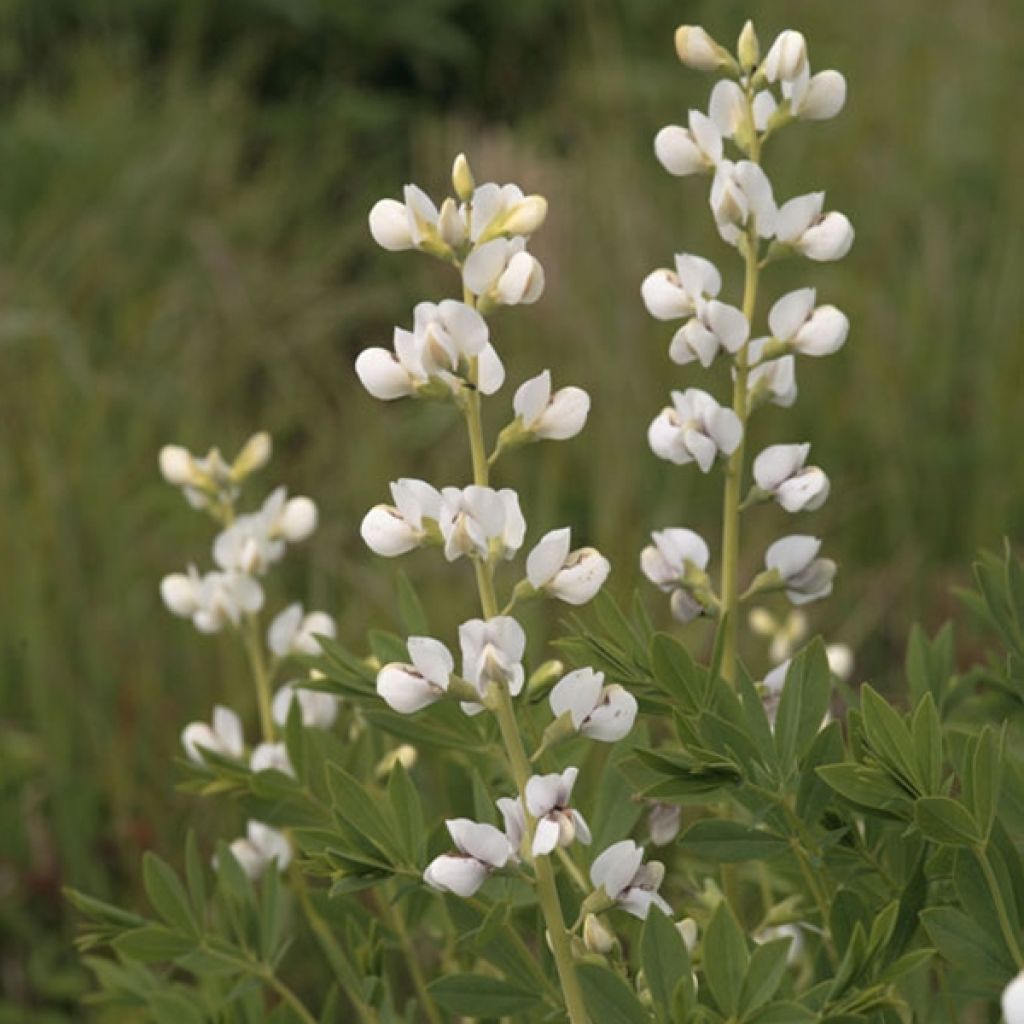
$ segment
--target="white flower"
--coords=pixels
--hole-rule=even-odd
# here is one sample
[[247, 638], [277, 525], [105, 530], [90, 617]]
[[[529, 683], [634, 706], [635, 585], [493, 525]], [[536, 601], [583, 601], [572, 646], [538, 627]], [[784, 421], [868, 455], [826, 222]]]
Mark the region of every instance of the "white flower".
[[517, 863], [520, 859], [520, 853], [523, 841], [527, 833], [526, 819], [522, 801], [520, 797], [503, 797], [496, 801], [497, 806], [502, 815], [505, 832], [511, 850], [510, 859]]
[[278, 871], [283, 873], [290, 864], [292, 857], [291, 845], [284, 833], [260, 822], [250, 820], [247, 825], [247, 836], [233, 841], [229, 847], [232, 854], [248, 877], [253, 880], [258, 879], [271, 863], [275, 863]]
[[606, 925], [594, 914], [588, 913], [584, 919], [583, 932], [583, 940], [585, 948], [589, 951], [605, 955], [611, 952], [614, 948], [616, 939], [614, 935]]
[[479, 312], [463, 302], [449, 299], [436, 304], [431, 302], [419, 302], [414, 309], [413, 337], [421, 363], [429, 376], [458, 370], [463, 361], [480, 355], [488, 343], [489, 331], [486, 322]]
[[676, 923], [676, 928], [683, 940], [688, 952], [692, 954], [696, 948], [698, 939], [699, 931], [697, 922], [691, 917], [686, 917]]
[[376, 554], [387, 557], [395, 557], [417, 548], [428, 538], [429, 524], [436, 523], [440, 516], [442, 500], [440, 492], [422, 480], [403, 478], [389, 484], [395, 505], [377, 505], [367, 513], [361, 523], [360, 532], [365, 543]]
[[484, 698], [491, 682], [507, 687], [512, 696], [518, 695], [524, 684], [524, 672], [522, 661], [525, 650], [526, 637], [521, 625], [510, 616], [498, 616], [489, 620], [475, 619], [463, 623], [458, 630], [462, 656], [463, 676]]
[[409, 220], [409, 212], [404, 204], [388, 197], [379, 201], [373, 206], [369, 214], [369, 226], [373, 238], [383, 248], [390, 251], [403, 251], [414, 247]]
[[681, 825], [682, 809], [678, 804], [656, 803], [650, 809], [648, 816], [648, 828], [651, 841], [654, 845], [663, 846], [673, 842], [680, 830]]
[[542, 196], [536, 195], [525, 196], [520, 188], [513, 184], [500, 185], [488, 183], [474, 189], [471, 204], [472, 217], [469, 235], [474, 245], [481, 244], [499, 235], [530, 235], [544, 223], [547, 211], [547, 202]]
[[834, 117], [844, 108], [846, 97], [846, 82], [844, 76], [838, 71], [828, 70], [812, 75], [807, 64], [792, 80], [782, 82], [783, 96], [789, 100], [791, 113], [795, 117], [813, 120], [826, 120]]
[[[370, 395], [380, 400], [389, 401], [414, 394], [418, 385], [426, 378], [417, 362], [408, 367], [397, 354], [380, 347], [371, 347], [361, 352], [356, 360], [355, 369], [360, 381]], [[396, 337], [401, 329], [395, 328]]]
[[749, 118], [746, 98], [740, 86], [732, 80], [722, 80], [717, 83], [712, 91], [709, 102], [709, 117], [722, 137], [731, 139], [742, 133]]
[[513, 852], [507, 836], [493, 826], [461, 818], [446, 821], [446, 826], [459, 853], [438, 856], [428, 865], [423, 875], [424, 881], [433, 888], [468, 898], [478, 890], [492, 871], [503, 868], [511, 858]]
[[641, 568], [646, 577], [662, 590], [671, 594], [671, 607], [674, 615], [680, 622], [688, 622], [703, 613], [703, 606], [683, 588], [683, 579], [690, 565], [700, 572], [705, 571], [711, 554], [706, 543], [695, 531], [684, 528], [672, 528], [651, 533], [654, 544], [646, 547], [641, 554]]
[[663, 268], [654, 271], [645, 278], [641, 287], [642, 298], [650, 314], [660, 320], [672, 320], [694, 315], [698, 299], [716, 297], [721, 289], [722, 281], [720, 273], [711, 262], [699, 256], [682, 253], [675, 256], [675, 270]]
[[270, 770], [276, 771], [294, 778], [295, 772], [284, 742], [263, 742], [255, 747], [250, 756], [250, 772], [258, 773]]
[[1001, 997], [1001, 1007], [1006, 1024], [1024, 1024], [1024, 970], [1005, 987]]
[[566, 674], [555, 686], [549, 696], [549, 704], [556, 719], [568, 712], [574, 729], [584, 736], [601, 742], [616, 742], [626, 736], [632, 729], [638, 708], [635, 698], [622, 687], [616, 684], [605, 686], [603, 674], [587, 667]]
[[772, 117], [778, 109], [778, 104], [772, 93], [767, 90], [762, 90], [755, 95], [752, 105], [752, 109], [754, 125], [757, 131], [762, 132], [766, 131]]
[[562, 388], [552, 394], [550, 372], [545, 370], [540, 374], [524, 382], [517, 390], [513, 399], [513, 408], [524, 430], [539, 439], [565, 440], [576, 436], [584, 427], [590, 409], [590, 397], [583, 389], [573, 386]]
[[643, 849], [630, 839], [614, 843], [595, 858], [590, 871], [590, 877], [595, 889], [603, 888], [608, 897], [620, 905], [622, 909], [641, 919], [646, 919], [651, 905], [656, 905], [667, 915], [672, 916], [672, 909], [657, 892], [664, 877], [664, 865], [655, 861], [643, 865]]
[[775, 235], [778, 242], [791, 246], [812, 260], [821, 261], [834, 261], [843, 258], [851, 248], [854, 238], [854, 230], [848, 218], [838, 211], [822, 214], [825, 192], [815, 192], [796, 197], [785, 203], [778, 212]]
[[752, 937], [756, 943], [761, 944], [789, 938], [790, 942], [786, 959], [787, 964], [792, 965], [799, 961], [804, 951], [805, 943], [802, 929], [794, 923], [766, 927], [755, 933]]
[[769, 324], [776, 339], [785, 343], [801, 354], [818, 357], [832, 354], [840, 349], [845, 342], [849, 331], [849, 322], [845, 314], [832, 305], [815, 306], [816, 292], [813, 288], [803, 288], [786, 294], [775, 303], [769, 313]]
[[672, 391], [673, 406], [665, 408], [651, 424], [648, 433], [649, 446], [657, 456], [680, 465], [695, 461], [703, 473], [709, 472], [718, 454], [730, 455], [738, 446], [742, 438], [742, 425], [735, 411], [721, 406], [708, 392], [691, 387], [684, 392]]
[[275, 693], [272, 704], [272, 715], [276, 724], [283, 727], [286, 723], [293, 703], [298, 702], [302, 725], [307, 728], [329, 729], [334, 723], [337, 717], [339, 704], [337, 698], [329, 693], [305, 688], [300, 681], [284, 683]]
[[174, 486], [183, 487], [194, 485], [200, 476], [195, 465], [195, 460], [185, 447], [177, 445], [164, 445], [159, 452], [159, 466], [161, 473], [166, 480]]
[[840, 643], [826, 645], [826, 656], [831, 674], [842, 681], [847, 681], [853, 670], [853, 654], [851, 648], [846, 644]]
[[760, 166], [746, 159], [736, 163], [724, 159], [718, 166], [711, 188], [710, 204], [721, 237], [730, 244], [737, 245], [749, 221], [753, 219], [756, 232], [763, 238], [768, 238], [775, 234], [778, 213], [770, 182]]
[[684, 25], [677, 28], [674, 39], [677, 55], [683, 64], [693, 69], [703, 71], [713, 71], [719, 69], [724, 63], [723, 49], [713, 39], [703, 27]]
[[448, 648], [438, 640], [427, 637], [409, 637], [407, 647], [412, 664], [390, 663], [381, 668], [377, 677], [377, 690], [382, 699], [394, 710], [404, 714], [411, 714], [441, 699], [447, 690], [454, 667], [454, 661]]
[[834, 561], [817, 557], [822, 543], [818, 538], [805, 535], [791, 535], [775, 541], [766, 551], [765, 563], [768, 570], [776, 570], [784, 582], [788, 598], [797, 606], [828, 596], [831, 592], [837, 567]]
[[771, 83], [779, 81], [793, 81], [808, 67], [808, 61], [806, 40], [802, 33], [792, 30], [785, 30], [778, 35], [764, 58], [763, 67], [766, 80]]
[[748, 621], [751, 629], [754, 633], [771, 639], [769, 657], [773, 663], [778, 663], [789, 658], [797, 646], [807, 633], [807, 616], [799, 609], [790, 609], [785, 619], [781, 622], [764, 608], [758, 607], [751, 610]]
[[791, 407], [797, 398], [797, 386], [795, 372], [795, 358], [791, 354], [774, 359], [762, 360], [763, 351], [770, 339], [761, 337], [750, 342], [747, 350], [748, 360], [752, 367], [748, 373], [747, 386], [751, 404], [755, 403], [763, 397], [768, 397], [773, 403], [782, 407]]
[[258, 511], [237, 517], [229, 526], [216, 536], [213, 548], [214, 561], [225, 571], [261, 575], [284, 556], [287, 542], [296, 542], [306, 539], [315, 529], [317, 516], [315, 504], [307, 497], [288, 498], [286, 487], [277, 487], [266, 499]]
[[261, 584], [250, 576], [240, 572], [212, 572], [200, 577], [194, 567], [190, 567], [188, 574], [172, 574], [162, 580], [160, 588], [163, 600], [173, 614], [191, 619], [198, 630], [205, 633], [214, 633], [229, 625], [237, 626], [243, 615], [257, 612], [262, 606], [264, 596]]
[[591, 834], [586, 822], [579, 812], [569, 807], [572, 790], [578, 774], [578, 768], [570, 766], [564, 772], [532, 776], [527, 782], [525, 789], [525, 800], [527, 809], [536, 822], [532, 850], [534, 856], [549, 855], [558, 847], [566, 847], [577, 839], [586, 846], [591, 842]]
[[442, 490], [439, 523], [446, 559], [451, 562], [466, 554], [485, 559], [490, 556], [492, 541], [501, 557], [510, 558], [522, 544], [526, 528], [516, 492], [510, 489], [496, 491], [491, 488], [472, 485], [465, 488], [446, 487]]
[[462, 271], [464, 285], [474, 294], [500, 305], [530, 304], [537, 301], [543, 292], [545, 281], [543, 267], [537, 259], [525, 250], [525, 240], [520, 237], [511, 239], [498, 237], [475, 248], [466, 260]]
[[294, 603], [282, 611], [272, 620], [267, 633], [267, 644], [271, 652], [280, 658], [290, 655], [318, 655], [321, 649], [316, 637], [321, 634], [332, 638], [336, 637], [336, 627], [333, 618], [324, 612], [312, 612], [305, 615], [301, 603]]
[[710, 366], [721, 348], [732, 354], [738, 352], [749, 338], [749, 324], [742, 311], [731, 305], [715, 300], [706, 301], [699, 297], [695, 304], [695, 316], [676, 332], [670, 345], [669, 356], [676, 364], [685, 365], [697, 359], [706, 368]]
[[569, 527], [548, 532], [529, 553], [526, 563], [527, 580], [535, 590], [544, 590], [552, 596], [573, 605], [582, 605], [594, 598], [604, 583], [610, 571], [610, 563], [594, 548], [588, 547], [570, 551], [571, 533]]
[[820, 468], [804, 466], [811, 447], [809, 443], [771, 445], [758, 455], [753, 464], [753, 473], [756, 484], [765, 493], [774, 495], [780, 506], [790, 513], [815, 510], [823, 505], [828, 496], [830, 487], [828, 477]]
[[688, 116], [688, 129], [678, 125], [669, 125], [661, 129], [655, 137], [654, 146], [656, 157], [667, 171], [676, 176], [682, 176], [709, 171], [722, 159], [723, 153], [722, 135], [713, 120], [699, 111], [691, 110]]
[[181, 735], [182, 744], [188, 758], [197, 763], [204, 763], [204, 758], [201, 748], [211, 751], [221, 756], [238, 759], [242, 757], [244, 750], [244, 735], [241, 719], [234, 710], [217, 704], [213, 709], [212, 726], [202, 722], [194, 722], [186, 726]]

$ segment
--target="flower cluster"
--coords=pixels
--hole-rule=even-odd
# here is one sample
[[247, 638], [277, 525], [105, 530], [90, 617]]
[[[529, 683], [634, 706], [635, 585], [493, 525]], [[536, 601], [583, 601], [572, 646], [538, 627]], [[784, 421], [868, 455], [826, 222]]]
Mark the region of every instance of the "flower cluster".
[[669, 343], [669, 358], [677, 364], [710, 367], [720, 358], [728, 359], [734, 384], [730, 406], [697, 387], [672, 392], [672, 402], [652, 422], [647, 436], [654, 455], [679, 465], [694, 463], [707, 474], [719, 459], [727, 462], [721, 586], [716, 594], [706, 573], [710, 555], [706, 542], [693, 531], [679, 528], [656, 531], [640, 562], [645, 576], [671, 597], [672, 613], [683, 623], [701, 614], [735, 614], [738, 600], [774, 590], [783, 591], [793, 604], [803, 604], [829, 595], [837, 566], [819, 555], [821, 541], [798, 533], [775, 541], [764, 554], [765, 569], [741, 596], [736, 581], [739, 512], [757, 503], [772, 500], [790, 514], [819, 509], [829, 496], [830, 482], [822, 468], [808, 464], [810, 443], [771, 444], [753, 459], [753, 484], [741, 503], [746, 441], [752, 413], [765, 402], [788, 407], [797, 399], [796, 358], [835, 353], [847, 339], [849, 321], [834, 305], [818, 304], [815, 288], [805, 287], [782, 296], [769, 309], [766, 334], [757, 334], [755, 316], [758, 276], [766, 264], [793, 254], [824, 262], [842, 259], [853, 243], [853, 228], [842, 212], [826, 211], [824, 192], [812, 192], [779, 203], [760, 159], [766, 141], [795, 119], [823, 120], [837, 115], [845, 103], [846, 82], [836, 70], [812, 73], [804, 36], [792, 30], [782, 32], [763, 56], [751, 24], [747, 23], [735, 58], [699, 27], [682, 26], [675, 35], [678, 57], [689, 67], [726, 74], [711, 90], [707, 112], [691, 110], [686, 125], [669, 125], [656, 133], [655, 157], [674, 176], [708, 175], [710, 211], [722, 240], [737, 250], [746, 267], [743, 300], [735, 306], [722, 299], [722, 274], [704, 256], [676, 253], [672, 267], [655, 269], [641, 284], [642, 299], [655, 320], [681, 322]]

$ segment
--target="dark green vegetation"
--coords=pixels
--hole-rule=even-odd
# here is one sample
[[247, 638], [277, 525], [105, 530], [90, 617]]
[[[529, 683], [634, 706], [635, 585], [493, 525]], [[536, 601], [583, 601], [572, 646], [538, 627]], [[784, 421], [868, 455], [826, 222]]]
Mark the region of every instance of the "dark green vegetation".
[[[705, 207], [705, 183], [669, 179], [652, 158], [652, 134], [702, 97], [699, 79], [675, 63], [670, 31], [686, 19], [730, 40], [749, 14], [765, 39], [789, 25], [806, 31], [815, 67], [839, 66], [851, 82], [848, 110], [814, 135], [794, 128], [771, 160], [780, 196], [827, 184], [831, 201], [853, 218], [859, 238], [847, 262], [815, 271], [819, 294], [851, 316], [852, 339], [837, 359], [803, 365], [797, 409], [766, 414], [765, 438], [814, 441], [814, 458], [833, 475], [834, 499], [807, 524], [842, 564], [836, 596], [813, 614], [815, 629], [855, 645], [859, 677], [894, 692], [910, 620], [936, 626], [951, 612], [948, 584], [963, 579], [975, 549], [1024, 528], [1023, 404], [1024, 146], [1017, 114], [1024, 87], [1024, 11], [1012, 0], [810, 2], [535, 1], [511, 5], [472, 0], [241, 0], [213, 5], [149, 0], [11, 0], [0, 8], [0, 282], [0, 567], [0, 1020], [66, 1020], [87, 980], [70, 955], [65, 883], [138, 907], [140, 851], [151, 846], [176, 859], [194, 799], [173, 794], [178, 728], [224, 698], [250, 710], [248, 684], [228, 640], [202, 640], [158, 605], [157, 580], [196, 552], [200, 526], [156, 473], [155, 452], [164, 441], [232, 449], [260, 426], [275, 434], [278, 475], [319, 502], [324, 522], [289, 590], [338, 615], [343, 639], [357, 649], [366, 626], [395, 627], [393, 572], [365, 551], [355, 530], [365, 508], [384, 497], [391, 468], [418, 464], [428, 479], [450, 476], [449, 421], [428, 408], [383, 419], [350, 372], [357, 350], [387, 340], [399, 312], [440, 287], [420, 262], [379, 255], [364, 225], [372, 201], [410, 179], [439, 192], [455, 152], [466, 149], [478, 173], [547, 194], [553, 210], [534, 247], [549, 273], [542, 303], [495, 324], [513, 382], [542, 364], [594, 394], [594, 414], [583, 440], [530, 453], [544, 468], [517, 479], [537, 533], [565, 520], [613, 560], [612, 590], [627, 597], [637, 584], [636, 560], [647, 526], [688, 525], [716, 539], [719, 480], [671, 470], [647, 452], [643, 431], [666, 398], [666, 330], [647, 318], [637, 294], [642, 276], [681, 248], [721, 256]], [[468, 614], [472, 602], [430, 581], [430, 555], [407, 564], [425, 598]], [[796, 262], [768, 272], [764, 299], [805, 282]], [[746, 539], [745, 565], [755, 572], [769, 534]], [[196, 823], [205, 837], [226, 831], [207, 806]], [[649, 605], [664, 624], [665, 604], [650, 593]]]

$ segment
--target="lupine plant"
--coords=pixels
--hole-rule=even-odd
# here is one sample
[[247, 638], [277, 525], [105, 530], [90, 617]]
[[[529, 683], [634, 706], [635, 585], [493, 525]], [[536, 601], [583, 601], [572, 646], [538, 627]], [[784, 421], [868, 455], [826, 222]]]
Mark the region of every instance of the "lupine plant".
[[[421, 253], [450, 267], [455, 293], [419, 303], [388, 346], [367, 347], [354, 366], [363, 388], [402, 417], [404, 400], [439, 404], [466, 431], [466, 475], [444, 486], [398, 473], [388, 500], [365, 513], [360, 535], [376, 556], [430, 559], [467, 603], [463, 622], [434, 622], [404, 575], [397, 580], [400, 633], [372, 630], [362, 654], [341, 641], [332, 617], [292, 603], [265, 621], [267, 571], [317, 526], [314, 503], [277, 489], [253, 512], [239, 512], [243, 483], [270, 459], [269, 437], [256, 434], [232, 462], [170, 446], [159, 457], [163, 476], [216, 523], [212, 570], [169, 574], [160, 587], [166, 607], [201, 631], [237, 637], [250, 669], [259, 738], [220, 692], [210, 718], [182, 729], [184, 789], [239, 808], [241, 825], [204, 856], [194, 835], [186, 840], [184, 879], [152, 853], [142, 871], [153, 918], [72, 893], [87, 922], [80, 941], [101, 988], [96, 998], [161, 1022], [359, 1021], [365, 1024], [463, 1019], [604, 1024], [833, 1024], [991, 1020], [1000, 999], [1007, 1024], [1024, 1022], [1023, 877], [1024, 783], [1012, 721], [1024, 703], [1024, 568], [1012, 557], [983, 556], [965, 603], [996, 635], [1000, 652], [968, 673], [956, 672], [951, 629], [911, 635], [906, 664], [910, 707], [903, 713], [868, 685], [852, 691], [850, 649], [811, 640], [805, 606], [831, 593], [836, 569], [812, 534], [788, 533], [766, 548], [763, 568], [742, 581], [741, 519], [775, 503], [789, 517], [820, 509], [831, 489], [804, 439], [768, 444], [747, 466], [761, 406], [794, 404], [798, 361], [835, 352], [847, 338], [848, 320], [807, 286], [773, 300], [759, 328], [761, 274], [782, 259], [838, 260], [851, 248], [853, 228], [817, 191], [777, 204], [761, 155], [784, 127], [839, 114], [847, 87], [838, 71], [811, 72], [804, 36], [785, 30], [764, 54], [749, 22], [733, 55], [697, 26], [679, 28], [675, 48], [684, 66], [721, 75], [708, 109], [656, 134], [655, 156], [672, 175], [710, 178], [710, 209], [723, 242], [741, 258], [743, 286], [737, 305], [726, 302], [723, 275], [706, 257], [683, 253], [643, 281], [642, 300], [658, 321], [679, 321], [668, 355], [689, 374], [726, 363], [733, 388], [728, 404], [692, 385], [678, 391], [647, 432], [653, 454], [673, 464], [724, 470], [720, 557], [688, 526], [656, 530], [639, 558], [642, 574], [668, 596], [674, 632], [656, 632], [641, 597], [626, 614], [602, 590], [611, 566], [594, 547], [574, 547], [569, 526], [531, 538], [518, 494], [493, 479], [508, 458], [526, 458], [532, 443], [574, 439], [591, 412], [588, 394], [541, 371], [515, 388], [506, 424], [488, 438], [483, 400], [501, 401], [507, 356], [488, 316], [542, 298], [545, 273], [528, 244], [546, 218], [547, 202], [512, 185], [478, 184], [464, 155], [453, 162], [452, 195], [438, 204], [414, 184], [371, 209], [370, 234], [387, 251]], [[559, 662], [526, 629], [534, 605], [566, 610]], [[741, 622], [770, 644], [761, 667], [740, 657]], [[714, 626], [707, 665], [691, 654], [700, 620]]]

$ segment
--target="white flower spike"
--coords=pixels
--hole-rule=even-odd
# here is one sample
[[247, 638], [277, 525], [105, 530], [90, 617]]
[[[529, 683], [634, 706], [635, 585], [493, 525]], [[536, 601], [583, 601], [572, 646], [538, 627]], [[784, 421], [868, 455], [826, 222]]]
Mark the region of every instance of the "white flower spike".
[[582, 605], [593, 599], [602, 587], [610, 572], [610, 563], [594, 548], [589, 547], [570, 551], [571, 533], [568, 527], [547, 533], [529, 553], [526, 564], [527, 580], [534, 590], [542, 591], [571, 605]]
[[830, 487], [827, 475], [818, 467], [809, 467], [805, 465], [810, 449], [810, 443], [771, 445], [758, 455], [753, 464], [753, 474], [757, 487], [766, 494], [772, 495], [781, 507], [791, 513], [816, 510], [824, 504], [828, 496]]
[[679, 465], [695, 462], [703, 473], [709, 472], [717, 456], [731, 454], [738, 446], [742, 438], [742, 425], [734, 410], [721, 406], [707, 391], [691, 388], [683, 392], [672, 391], [673, 406], [665, 408], [652, 423], [647, 434], [652, 451], [658, 456]]
[[605, 685], [603, 674], [590, 668], [582, 668], [566, 674], [553, 688], [549, 696], [549, 703], [556, 720], [568, 712], [573, 727], [580, 735], [602, 742], [616, 742], [628, 735], [634, 724], [638, 709], [637, 700], [619, 684]]
[[411, 714], [441, 699], [446, 693], [454, 667], [454, 661], [448, 648], [438, 640], [428, 637], [410, 637], [406, 644], [412, 664], [390, 663], [382, 667], [377, 676], [377, 690], [382, 699], [394, 710], [403, 714]]
[[646, 919], [652, 904], [656, 905], [668, 916], [672, 916], [672, 909], [658, 892], [665, 873], [664, 865], [656, 861], [643, 864], [643, 849], [632, 840], [626, 839], [612, 845], [595, 858], [590, 871], [590, 877], [595, 889], [603, 888], [609, 899], [637, 918]]
[[837, 567], [833, 560], [817, 557], [822, 542], [817, 538], [805, 535], [792, 535], [777, 540], [766, 550], [765, 561], [767, 569], [777, 571], [785, 586], [787, 596], [794, 605], [801, 605], [828, 596], [832, 590]]
[[556, 848], [568, 846], [577, 839], [586, 846], [591, 842], [591, 834], [586, 822], [579, 812], [569, 807], [572, 790], [578, 775], [578, 768], [570, 766], [564, 772], [530, 777], [525, 788], [525, 800], [527, 809], [536, 822], [532, 848], [533, 856], [550, 855]]
[[244, 752], [244, 735], [241, 719], [233, 710], [221, 705], [216, 705], [213, 710], [212, 723], [196, 722], [187, 725], [181, 735], [182, 744], [188, 759], [200, 764], [204, 762], [203, 750], [207, 750], [224, 757], [240, 759]]

